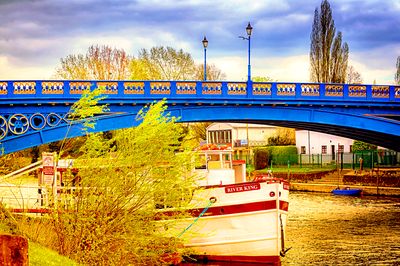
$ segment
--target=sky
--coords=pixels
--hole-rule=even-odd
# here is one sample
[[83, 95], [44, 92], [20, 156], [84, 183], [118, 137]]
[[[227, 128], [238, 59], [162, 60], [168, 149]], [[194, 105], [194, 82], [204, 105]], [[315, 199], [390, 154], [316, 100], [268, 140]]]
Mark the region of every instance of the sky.
[[[310, 36], [315, 8], [320, 6], [322, 0], [174, 0], [67, 0], [0, 0], [0, 80], [36, 80], [51, 79], [60, 63], [60, 59], [72, 54], [85, 54], [91, 45], [105, 45], [124, 50], [135, 57], [142, 48], [149, 49], [155, 46], [170, 46], [176, 49], [181, 49], [191, 54], [196, 63], [203, 64], [204, 56], [202, 41], [205, 35], [209, 42], [207, 50], [207, 64], [214, 64], [226, 74], [226, 79], [233, 81], [247, 81], [248, 42], [237, 37], [241, 35], [246, 37], [246, 27], [249, 21], [254, 29], [251, 38], [251, 66], [252, 76], [268, 76], [277, 81], [298, 82], [309, 82], [309, 62]], [[364, 83], [393, 84], [397, 58], [400, 54], [400, 0], [330, 0], [336, 30], [342, 32], [344, 41], [348, 43], [350, 50], [349, 62], [362, 76]]]

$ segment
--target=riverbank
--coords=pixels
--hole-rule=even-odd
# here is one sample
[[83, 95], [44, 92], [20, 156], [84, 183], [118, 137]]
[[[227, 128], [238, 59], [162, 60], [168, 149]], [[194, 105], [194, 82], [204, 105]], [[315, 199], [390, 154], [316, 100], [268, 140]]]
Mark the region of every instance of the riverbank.
[[[400, 197], [400, 188], [394, 187], [383, 187], [355, 185], [340, 185], [341, 188], [345, 187], [354, 188], [361, 188], [363, 191], [363, 195], [378, 196], [383, 196]], [[339, 185], [335, 184], [329, 184], [307, 183], [290, 183], [290, 191], [309, 192], [329, 193]]]

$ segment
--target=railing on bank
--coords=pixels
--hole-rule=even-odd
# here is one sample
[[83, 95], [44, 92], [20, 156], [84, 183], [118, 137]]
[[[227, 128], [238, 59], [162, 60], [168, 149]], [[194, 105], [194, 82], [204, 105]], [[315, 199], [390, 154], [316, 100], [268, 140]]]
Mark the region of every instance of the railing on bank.
[[392, 151], [359, 151], [361, 152], [349, 153], [337, 153], [333, 155], [329, 154], [299, 154], [299, 163], [300, 167], [304, 165], [311, 166], [337, 165], [338, 168], [345, 169], [352, 169], [354, 170], [362, 168], [363, 169], [372, 169], [378, 167], [400, 167], [400, 153]]
[[[296, 166], [297, 167], [310, 167], [321, 168], [327, 166], [331, 166], [332, 168], [349, 169], [357, 170], [358, 169], [373, 169], [379, 167], [383, 168], [388, 167], [400, 167], [400, 153], [392, 151], [361, 151], [363, 152], [349, 153], [337, 153], [333, 155], [329, 154], [284, 154], [271, 156], [266, 164], [269, 167], [273, 166], [286, 167]], [[241, 155], [236, 155], [235, 159], [242, 159], [246, 160], [248, 164], [252, 164], [254, 155], [250, 156], [246, 153]]]

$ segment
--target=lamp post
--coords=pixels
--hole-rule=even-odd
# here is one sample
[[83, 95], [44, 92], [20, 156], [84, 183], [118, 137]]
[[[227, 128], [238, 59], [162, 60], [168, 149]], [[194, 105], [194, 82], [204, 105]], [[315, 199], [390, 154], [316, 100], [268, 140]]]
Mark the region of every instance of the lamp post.
[[248, 40], [248, 82], [252, 81], [251, 80], [251, 72], [250, 55], [250, 45], [252, 30], [253, 29], [250, 23], [251, 22], [249, 22], [246, 28], [246, 32], [248, 36], [248, 37], [239, 36], [239, 38], [242, 38], [244, 40]]
[[208, 39], [207, 41], [206, 36], [204, 36], [204, 38], [202, 42], [203, 43], [204, 51], [204, 81], [208, 80], [207, 79], [206, 74], [207, 74], [206, 71], [206, 49], [208, 45]]

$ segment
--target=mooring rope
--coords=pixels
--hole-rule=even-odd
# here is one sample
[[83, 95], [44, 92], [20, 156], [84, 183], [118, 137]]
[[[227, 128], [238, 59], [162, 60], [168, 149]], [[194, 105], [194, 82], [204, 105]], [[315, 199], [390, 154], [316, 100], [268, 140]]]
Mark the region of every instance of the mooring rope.
[[177, 236], [178, 238], [180, 237], [194, 225], [198, 220], [198, 219], [202, 217], [212, 204], [213, 204], [218, 200], [214, 197], [211, 197], [208, 204], [194, 221], [188, 226]]

